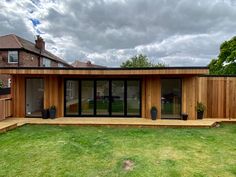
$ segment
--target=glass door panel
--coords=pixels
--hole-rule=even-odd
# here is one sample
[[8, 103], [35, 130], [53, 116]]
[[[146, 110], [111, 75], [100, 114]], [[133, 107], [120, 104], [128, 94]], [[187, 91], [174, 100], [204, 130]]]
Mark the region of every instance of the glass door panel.
[[42, 117], [42, 111], [44, 107], [44, 80], [42, 79], [37, 78], [34, 78], [30, 79], [26, 79], [26, 116], [31, 117]]
[[105, 80], [99, 80], [97, 81], [96, 82], [96, 114], [99, 115], [109, 115], [109, 81]]
[[170, 118], [177, 119], [181, 118], [181, 79], [162, 79], [161, 82], [161, 118], [165, 118], [172, 119]]
[[111, 93], [112, 91], [111, 99], [111, 109], [112, 107], [111, 114], [113, 115], [120, 116], [124, 116], [124, 81], [122, 80], [118, 81], [120, 80], [115, 81], [117, 80], [112, 80], [112, 87]]
[[72, 115], [70, 116], [78, 115], [79, 113], [79, 93], [78, 95], [79, 91], [79, 82], [76, 80], [67, 80], [66, 83], [66, 111], [66, 115]]
[[94, 115], [94, 81], [92, 80], [82, 80], [81, 83], [81, 113], [83, 115]]
[[140, 87], [139, 83], [140, 84], [138, 80], [134, 81], [127, 81], [127, 115], [130, 116], [136, 116], [140, 115]]

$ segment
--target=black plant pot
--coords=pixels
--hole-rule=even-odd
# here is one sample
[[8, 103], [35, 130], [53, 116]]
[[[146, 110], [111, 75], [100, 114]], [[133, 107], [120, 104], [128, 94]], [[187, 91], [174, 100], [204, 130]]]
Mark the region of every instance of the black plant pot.
[[203, 117], [204, 111], [199, 111], [201, 112], [197, 112], [197, 119], [203, 119]]
[[43, 109], [42, 112], [42, 118], [44, 119], [48, 119], [49, 117], [49, 113], [48, 109]]
[[49, 115], [51, 119], [54, 119], [56, 116], [56, 109], [49, 109]]
[[186, 121], [188, 118], [188, 114], [182, 114], [182, 120]]
[[152, 107], [150, 111], [151, 115], [151, 119], [154, 120], [158, 119], [157, 118], [157, 116], [158, 112], [156, 107]]

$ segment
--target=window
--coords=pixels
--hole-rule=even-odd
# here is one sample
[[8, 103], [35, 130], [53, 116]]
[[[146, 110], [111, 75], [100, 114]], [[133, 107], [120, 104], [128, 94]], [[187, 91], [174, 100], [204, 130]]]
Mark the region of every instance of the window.
[[124, 85], [124, 81], [122, 80], [118, 81], [120, 80], [113, 80], [112, 83], [112, 94], [111, 98], [112, 108], [112, 115], [119, 115], [124, 116], [124, 111], [125, 107], [124, 105], [125, 101], [124, 94], [125, 90]]
[[94, 113], [94, 81], [92, 80], [82, 80], [81, 83], [81, 104], [82, 108], [81, 113], [83, 115], [93, 115]]
[[43, 67], [51, 67], [51, 60], [46, 58], [43, 58]]
[[96, 81], [96, 114], [99, 115], [109, 115], [109, 81], [107, 80], [98, 80], [100, 81]]
[[11, 78], [9, 78], [7, 84], [9, 89], [11, 86]]
[[66, 114], [69, 115], [77, 115], [79, 113], [78, 110], [79, 105], [77, 104], [79, 104], [78, 97], [78, 91], [79, 85], [78, 81], [74, 80], [67, 80], [66, 83]]
[[165, 118], [172, 119], [170, 118], [176, 119], [181, 117], [181, 79], [162, 79], [161, 82], [161, 118]]
[[127, 115], [134, 116], [138, 116], [140, 113], [140, 82], [137, 80], [131, 80], [127, 81]]
[[38, 78], [29, 78], [31, 79], [26, 79], [26, 116], [31, 117], [42, 117], [42, 115], [41, 111], [43, 110], [44, 106], [44, 79]]
[[139, 79], [108, 79], [104, 78], [98, 79], [77, 79], [65, 79], [65, 103], [64, 107], [65, 111], [65, 116], [89, 116], [104, 117], [108, 116], [115, 117], [141, 117], [141, 83]]
[[18, 63], [18, 51], [8, 51], [8, 63]]
[[64, 65], [60, 63], [59, 62], [58, 67], [64, 67]]

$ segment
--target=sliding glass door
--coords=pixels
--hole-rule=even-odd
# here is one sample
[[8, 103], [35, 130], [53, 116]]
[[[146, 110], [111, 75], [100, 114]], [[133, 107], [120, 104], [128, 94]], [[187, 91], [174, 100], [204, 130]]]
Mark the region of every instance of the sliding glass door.
[[40, 78], [29, 78], [31, 79], [26, 79], [26, 116], [29, 117], [42, 117], [42, 113], [44, 102], [44, 80]]
[[66, 100], [65, 111], [67, 115], [78, 115], [79, 111], [79, 103], [78, 99], [79, 97], [78, 93], [79, 87], [79, 82], [76, 80], [67, 80], [66, 83]]
[[132, 80], [134, 81], [130, 80], [132, 81], [127, 81], [127, 115], [131, 116], [134, 115], [139, 115], [140, 113], [141, 102], [140, 97], [141, 93], [140, 92], [140, 82], [137, 80]]
[[103, 116], [108, 116], [109, 114], [109, 98], [110, 100], [109, 95], [109, 81], [107, 80], [97, 80], [96, 83], [96, 115]]
[[124, 91], [124, 81], [122, 80], [113, 80], [112, 83], [112, 88], [111, 103], [112, 111], [112, 115], [123, 116], [124, 116], [124, 106], [125, 108], [124, 103], [125, 98]]
[[94, 81], [92, 80], [82, 80], [81, 83], [81, 114], [86, 116], [87, 115], [94, 115]]
[[174, 79], [170, 78], [172, 79], [162, 79], [161, 82], [161, 118], [172, 119], [177, 119], [181, 118], [181, 83], [182, 85], [181, 79]]
[[136, 79], [75, 79], [65, 79], [65, 116], [71, 116], [78, 117], [82, 116], [93, 117], [139, 117], [141, 116], [141, 101], [140, 94], [141, 96], [140, 85], [140, 80]]

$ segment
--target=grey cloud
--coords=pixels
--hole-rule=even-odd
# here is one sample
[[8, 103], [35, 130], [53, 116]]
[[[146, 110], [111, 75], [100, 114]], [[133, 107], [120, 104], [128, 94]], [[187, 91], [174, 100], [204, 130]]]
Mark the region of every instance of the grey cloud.
[[[47, 7], [47, 1], [34, 1], [38, 3], [26, 3], [29, 11], [32, 10], [32, 15], [39, 13], [41, 8], [46, 7], [48, 12], [38, 16], [42, 24], [38, 28], [45, 33], [46, 40], [50, 48], [56, 48], [61, 51], [60, 55], [69, 61], [79, 58], [83, 60], [89, 59], [98, 64], [113, 66], [119, 66], [121, 62], [138, 53], [144, 53], [155, 62], [164, 62], [170, 65], [207, 65], [212, 57], [216, 57], [221, 43], [235, 35], [236, 24], [235, 20], [236, 14], [236, 7], [232, 1], [222, 0], [157, 0], [85, 0], [78, 0], [58, 1], [54, 0], [49, 2], [59, 4], [64, 8], [62, 10], [54, 6]], [[24, 17], [18, 16], [20, 28], [14, 24], [7, 23], [4, 30], [0, 30], [0, 34], [7, 30], [17, 31], [17, 34], [21, 34], [29, 39], [31, 33], [24, 23], [26, 19], [21, 19]], [[10, 20], [12, 17], [5, 16], [5, 21]], [[60, 39], [66, 43], [59, 43]], [[0, 14], [0, 19], [4, 18]]]
[[14, 33], [25, 38], [29, 38], [27, 39], [32, 40], [34, 39], [32, 35], [28, 30], [22, 19], [18, 18], [11, 18], [11, 16], [5, 15], [0, 13], [0, 22], [1, 24], [0, 35], [5, 35], [10, 33]]

